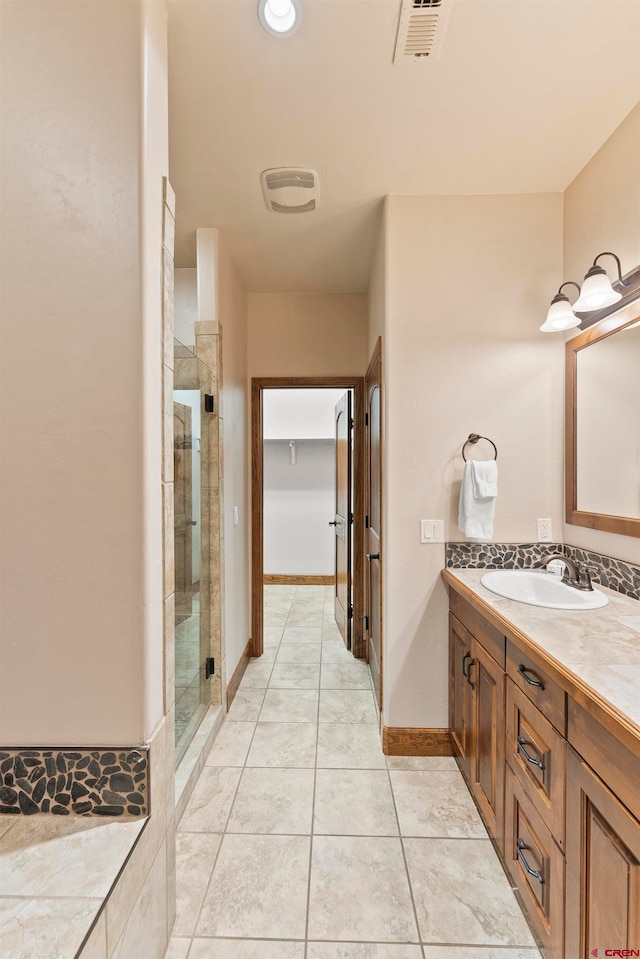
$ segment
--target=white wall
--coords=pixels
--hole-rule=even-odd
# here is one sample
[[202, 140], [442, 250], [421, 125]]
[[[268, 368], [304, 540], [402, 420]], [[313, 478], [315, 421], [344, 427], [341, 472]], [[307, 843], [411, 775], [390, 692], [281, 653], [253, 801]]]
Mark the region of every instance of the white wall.
[[162, 685], [161, 334], [161, 277], [162, 175], [168, 174], [164, 4], [49, 1], [3, 3], [2, 270], [2, 431], [5, 454], [2, 458], [2, 669], [0, 679], [0, 725], [3, 741], [12, 745], [128, 744], [142, 742], [162, 716]]
[[[638, 104], [570, 185], [564, 195], [564, 280], [573, 279], [580, 282], [597, 253], [611, 250], [620, 257], [624, 273], [640, 265], [640, 104]], [[564, 539], [568, 543], [640, 564], [640, 539], [564, 524]], [[615, 265], [611, 258], [604, 258], [601, 264], [609, 271]], [[625, 428], [621, 422], [609, 424], [612, 430]]]
[[[386, 308], [383, 363], [385, 372], [384, 547], [384, 721], [387, 726], [447, 727], [448, 650], [447, 594], [439, 575], [444, 564], [444, 546], [419, 543], [419, 518], [445, 518], [445, 539], [463, 539], [457, 528], [457, 506], [463, 466], [460, 447], [472, 430], [493, 438], [498, 447], [500, 476], [494, 538], [497, 542], [534, 541], [537, 517], [552, 517], [556, 536], [561, 533], [563, 343], [538, 331], [548, 304], [548, 293], [561, 282], [562, 199], [560, 195], [444, 197], [390, 196], [387, 201], [386, 235]], [[381, 291], [385, 277], [379, 275], [374, 283]], [[384, 256], [377, 256], [378, 271], [383, 270]]]
[[291, 465], [289, 442], [285, 440], [266, 441], [264, 445], [264, 572], [268, 574], [309, 575], [334, 575], [334, 530], [328, 524], [335, 516], [335, 440], [317, 439], [296, 441], [296, 463]]
[[175, 269], [174, 334], [176, 339], [182, 344], [195, 351], [195, 323], [198, 317], [197, 276], [197, 269]]
[[346, 389], [268, 389], [263, 392], [263, 435], [265, 439], [275, 439], [320, 438], [331, 439], [335, 438], [335, 406], [344, 394]]

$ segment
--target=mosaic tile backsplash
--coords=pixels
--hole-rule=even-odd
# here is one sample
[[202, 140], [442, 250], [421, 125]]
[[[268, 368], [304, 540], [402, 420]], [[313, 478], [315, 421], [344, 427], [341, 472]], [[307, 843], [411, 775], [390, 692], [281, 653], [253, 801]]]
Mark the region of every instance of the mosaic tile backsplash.
[[65, 816], [72, 814], [84, 816], [146, 816], [149, 812], [149, 774], [148, 747], [132, 749], [79, 749], [75, 750], [43, 749], [0, 749], [0, 813], [29, 815], [43, 813]]
[[542, 560], [551, 553], [560, 553], [579, 563], [588, 563], [597, 567], [599, 572], [592, 574], [592, 580], [596, 583], [640, 600], [640, 566], [566, 544], [554, 543], [507, 544], [501, 543], [480, 544], [465, 542], [448, 542], [446, 546], [446, 568], [523, 568], [535, 568], [541, 565]]

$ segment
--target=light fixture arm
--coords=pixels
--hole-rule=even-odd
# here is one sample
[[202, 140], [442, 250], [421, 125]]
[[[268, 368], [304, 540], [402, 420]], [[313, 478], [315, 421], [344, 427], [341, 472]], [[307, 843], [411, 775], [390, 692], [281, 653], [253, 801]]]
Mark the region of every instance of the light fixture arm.
[[621, 262], [619, 258], [615, 253], [607, 251], [597, 255], [594, 260], [592, 268], [597, 266], [598, 260], [603, 256], [612, 256], [615, 260], [617, 265], [618, 271], [618, 281], [621, 285], [626, 286], [630, 285], [630, 281], [625, 281], [622, 277], [621, 266]]
[[[562, 294], [562, 291], [565, 286], [570, 285], [575, 286], [578, 291], [578, 295], [580, 295], [581, 289], [580, 285], [573, 281], [565, 281], [559, 288], [557, 295]], [[563, 294], [565, 297], [567, 296]]]

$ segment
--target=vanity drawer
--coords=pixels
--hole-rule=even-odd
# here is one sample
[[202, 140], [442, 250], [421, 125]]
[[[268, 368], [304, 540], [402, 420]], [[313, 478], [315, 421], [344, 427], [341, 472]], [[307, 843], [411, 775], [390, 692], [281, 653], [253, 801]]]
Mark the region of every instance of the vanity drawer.
[[561, 848], [564, 849], [565, 813], [566, 742], [555, 729], [512, 680], [508, 678], [506, 696], [506, 757], [512, 770], [540, 816]]
[[506, 775], [505, 860], [510, 874], [521, 895], [530, 924], [543, 945], [546, 959], [562, 959], [564, 935], [564, 904], [565, 860], [553, 837], [511, 769], [507, 765]]
[[450, 590], [450, 610], [456, 617], [469, 631], [503, 669], [505, 665], [505, 659], [506, 637], [495, 627], [490, 623], [455, 591]]
[[564, 690], [552, 679], [541, 665], [530, 655], [521, 651], [510, 639], [507, 643], [507, 674], [526, 696], [564, 737], [566, 730], [566, 696]]

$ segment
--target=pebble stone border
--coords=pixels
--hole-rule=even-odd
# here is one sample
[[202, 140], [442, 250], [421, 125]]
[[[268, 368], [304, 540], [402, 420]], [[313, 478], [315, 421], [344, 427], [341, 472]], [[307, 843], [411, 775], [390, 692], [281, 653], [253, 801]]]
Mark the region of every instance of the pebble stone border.
[[640, 566], [601, 554], [565, 544], [557, 543], [507, 544], [494, 543], [482, 544], [462, 542], [448, 542], [446, 546], [446, 568], [493, 568], [522, 569], [539, 567], [544, 557], [557, 552], [565, 555], [576, 562], [593, 564], [599, 571], [591, 576], [594, 582], [629, 596], [635, 599], [640, 599]]
[[130, 749], [84, 749], [70, 750], [48, 749], [0, 749], [0, 813], [30, 815], [41, 813], [61, 815], [142, 817], [149, 814], [149, 776], [148, 747]]

